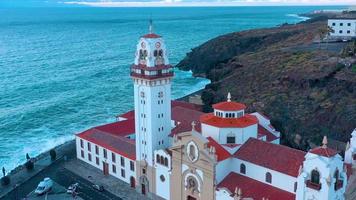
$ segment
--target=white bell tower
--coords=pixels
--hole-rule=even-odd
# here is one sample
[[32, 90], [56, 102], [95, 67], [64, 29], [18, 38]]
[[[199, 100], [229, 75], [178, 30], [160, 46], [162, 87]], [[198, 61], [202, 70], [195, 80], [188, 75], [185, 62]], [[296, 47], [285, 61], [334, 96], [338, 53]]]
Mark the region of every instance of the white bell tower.
[[163, 149], [169, 147], [169, 135], [171, 131], [171, 82], [174, 75], [172, 67], [169, 63], [167, 56], [167, 51], [162, 37], [153, 33], [152, 21], [150, 21], [149, 33], [141, 37], [138, 43], [134, 63], [131, 68], [131, 76], [133, 80], [134, 86], [135, 118], [136, 145], [137, 177], [140, 179], [138, 187], [142, 187], [141, 191], [147, 193], [154, 191], [153, 179], [155, 171], [153, 167], [154, 163], [154, 150]]

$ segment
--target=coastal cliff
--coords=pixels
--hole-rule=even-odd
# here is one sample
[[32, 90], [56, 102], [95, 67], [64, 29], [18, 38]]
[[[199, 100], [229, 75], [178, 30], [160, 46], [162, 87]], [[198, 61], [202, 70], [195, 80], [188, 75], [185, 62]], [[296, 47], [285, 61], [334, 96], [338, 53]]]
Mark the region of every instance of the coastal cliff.
[[[308, 148], [309, 142], [319, 144], [323, 135], [337, 140], [346, 141], [356, 125], [356, 70], [354, 53], [349, 53], [355, 50], [355, 43], [318, 43], [322, 30], [326, 28], [326, 16], [313, 16], [310, 20], [294, 25], [285, 24], [274, 28], [251, 30], [227, 34], [213, 39], [193, 49], [176, 67], [183, 70], [192, 70], [195, 76], [205, 77], [211, 80], [211, 84], [207, 85], [202, 93], [202, 99], [205, 105], [205, 111], [211, 111], [211, 105], [226, 99], [227, 92], [231, 92], [234, 100], [247, 104], [249, 112], [259, 111], [269, 116], [273, 125], [283, 133], [282, 138], [283, 143], [293, 147], [303, 149]], [[303, 142], [294, 142], [297, 134], [303, 137]]]

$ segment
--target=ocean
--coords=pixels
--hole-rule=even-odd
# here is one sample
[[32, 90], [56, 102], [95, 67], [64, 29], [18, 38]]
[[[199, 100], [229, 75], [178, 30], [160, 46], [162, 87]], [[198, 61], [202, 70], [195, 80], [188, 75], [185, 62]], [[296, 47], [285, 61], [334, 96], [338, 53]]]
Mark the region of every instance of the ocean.
[[[35, 156], [69, 140], [74, 138], [74, 134], [94, 126], [114, 121], [116, 116], [133, 108], [133, 88], [129, 73], [129, 66], [133, 62], [135, 47], [139, 37], [148, 32], [148, 19], [152, 17], [155, 32], [164, 36], [168, 48], [170, 61], [173, 65], [179, 62], [193, 48], [219, 35], [231, 32], [266, 27], [271, 27], [284, 23], [296, 23], [305, 19], [297, 14], [323, 9], [339, 9], [335, 7], [227, 7], [155, 8], [102, 8], [71, 6], [57, 6], [52, 2], [51, 6], [31, 7], [0, 4], [0, 166], [9, 170], [24, 162], [26, 153]], [[185, 72], [175, 69], [176, 74], [172, 87], [173, 98], [178, 98], [203, 88], [209, 81], [205, 79], [192, 77], [191, 72]]]

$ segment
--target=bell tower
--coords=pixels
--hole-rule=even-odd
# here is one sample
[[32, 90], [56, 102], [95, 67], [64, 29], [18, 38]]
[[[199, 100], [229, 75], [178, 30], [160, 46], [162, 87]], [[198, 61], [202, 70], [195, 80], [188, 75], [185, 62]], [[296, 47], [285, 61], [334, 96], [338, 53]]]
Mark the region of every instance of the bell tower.
[[136, 173], [138, 180], [137, 187], [140, 192], [151, 195], [155, 190], [154, 150], [163, 149], [169, 147], [169, 135], [171, 131], [171, 82], [174, 75], [172, 67], [169, 63], [167, 56], [167, 51], [162, 37], [153, 33], [153, 26], [150, 19], [149, 33], [140, 37], [138, 43], [134, 63], [131, 67], [131, 75], [134, 85], [135, 122], [136, 142], [136, 164], [137, 168]]

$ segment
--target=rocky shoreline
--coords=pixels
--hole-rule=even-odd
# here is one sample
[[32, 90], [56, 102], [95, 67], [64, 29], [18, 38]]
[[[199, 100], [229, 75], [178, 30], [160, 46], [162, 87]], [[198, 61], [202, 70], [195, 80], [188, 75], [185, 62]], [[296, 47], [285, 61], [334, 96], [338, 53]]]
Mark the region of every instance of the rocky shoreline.
[[[225, 99], [227, 93], [231, 92], [234, 100], [246, 103], [250, 112], [258, 111], [264, 113], [271, 118], [272, 124], [283, 133], [282, 138], [282, 143], [292, 147], [304, 150], [310, 147], [310, 143], [317, 143], [321, 141], [322, 136], [326, 135], [330, 138], [341, 141], [348, 140], [352, 131], [356, 126], [355, 122], [356, 116], [356, 74], [351, 66], [355, 65], [355, 55], [348, 55], [349, 49], [355, 49], [356, 43], [324, 43], [320, 41], [321, 33], [327, 26], [327, 19], [337, 17], [356, 17], [356, 13], [315, 13], [303, 15], [311, 18], [298, 24], [284, 24], [277, 27], [236, 32], [217, 37], [193, 49], [176, 67], [182, 70], [191, 70], [194, 76], [207, 78], [212, 80], [201, 93], [205, 111], [211, 111], [211, 105]], [[299, 142], [295, 142], [295, 136], [300, 136], [304, 139]]]

